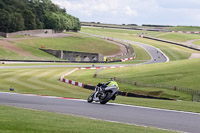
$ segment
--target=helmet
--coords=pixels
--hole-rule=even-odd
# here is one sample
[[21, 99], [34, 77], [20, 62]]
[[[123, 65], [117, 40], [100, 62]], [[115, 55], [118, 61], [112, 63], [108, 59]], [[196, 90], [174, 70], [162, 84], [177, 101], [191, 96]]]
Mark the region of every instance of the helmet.
[[109, 81], [114, 81], [114, 79], [112, 78], [110, 78]]

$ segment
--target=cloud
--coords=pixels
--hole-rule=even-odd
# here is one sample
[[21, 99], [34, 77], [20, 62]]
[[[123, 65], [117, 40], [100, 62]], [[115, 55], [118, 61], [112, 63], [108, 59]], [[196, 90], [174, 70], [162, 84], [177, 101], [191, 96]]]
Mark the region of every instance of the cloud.
[[120, 24], [124, 23], [127, 24], [131, 23], [140, 24], [155, 24], [178, 25], [200, 25], [199, 21], [200, 19], [199, 13], [200, 11], [200, 1], [196, 0], [52, 0], [54, 3], [66, 8], [67, 12], [74, 16], [78, 17], [82, 21], [86, 21], [91, 22], [91, 21], [107, 23], [111, 23]]
[[127, 15], [132, 16], [136, 16], [137, 14], [137, 12], [129, 7], [130, 6], [125, 6], [124, 9], [124, 13]]
[[157, 2], [161, 7], [168, 8], [174, 8], [179, 9], [177, 8], [192, 9], [199, 9], [200, 7], [200, 1], [198, 0], [157, 0]]
[[90, 16], [102, 14], [110, 14], [114, 15], [120, 14], [129, 15], [127, 16], [133, 15], [131, 16], [137, 15], [137, 12], [129, 6], [126, 5], [126, 2], [119, 0], [51, 0], [55, 3], [61, 6], [61, 7], [65, 7], [69, 12], [73, 12], [75, 11], [80, 13], [81, 14], [85, 14], [86, 16]]

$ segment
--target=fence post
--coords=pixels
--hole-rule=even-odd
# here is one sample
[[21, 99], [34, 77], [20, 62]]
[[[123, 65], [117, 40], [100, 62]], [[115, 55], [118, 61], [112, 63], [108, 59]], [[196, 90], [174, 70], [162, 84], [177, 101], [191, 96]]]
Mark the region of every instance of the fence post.
[[137, 84], [137, 82], [134, 82], [135, 87]]
[[192, 102], [194, 102], [194, 94], [192, 92]]
[[94, 74], [94, 78], [98, 77], [97, 76], [97, 74]]
[[176, 85], [175, 87], [174, 85], [174, 91], [178, 90], [177, 89]]
[[198, 99], [197, 97], [197, 102], [200, 102], [200, 90], [197, 95]]

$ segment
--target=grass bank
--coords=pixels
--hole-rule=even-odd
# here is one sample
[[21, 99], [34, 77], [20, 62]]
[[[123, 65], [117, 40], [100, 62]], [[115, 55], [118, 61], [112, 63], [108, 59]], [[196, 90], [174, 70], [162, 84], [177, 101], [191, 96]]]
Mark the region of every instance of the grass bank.
[[196, 41], [192, 43], [195, 43], [193, 44], [200, 45], [200, 41]]
[[200, 27], [198, 26], [177, 26], [173, 27], [169, 27], [166, 29], [169, 29], [171, 31], [200, 31]]
[[200, 34], [189, 34], [175, 33], [167, 33], [169, 34], [161, 35], [160, 34], [159, 38], [172, 41], [179, 42], [181, 42], [179, 43], [190, 41], [188, 40], [200, 39]]
[[[30, 38], [26, 38], [18, 39], [20, 40], [13, 42], [9, 42], [12, 43], [17, 46], [14, 47], [19, 47], [25, 51], [30, 53], [36, 57], [40, 58], [42, 60], [61, 60], [41, 50], [38, 48], [44, 47], [47, 49], [63, 50], [68, 51], [86, 52], [93, 53], [101, 53], [104, 55], [111, 55], [116, 54], [120, 52], [120, 48], [118, 45], [105, 41], [101, 39], [92, 37], [85, 36], [81, 36], [75, 35], [77, 36], [72, 36], [60, 38], [36, 38], [32, 37]], [[0, 58], [3, 59], [23, 59], [27, 60], [34, 59], [28, 56], [23, 56], [19, 54], [19, 51], [15, 51], [7, 49], [6, 49], [0, 45]], [[4, 41], [0, 42], [3, 43], [3, 42]]]
[[200, 81], [199, 83], [200, 75], [200, 69], [199, 71], [200, 63], [200, 59], [193, 59], [189, 60], [186, 60], [176, 61], [165, 63], [153, 64], [138, 66], [131, 67], [119, 68], [117, 74], [115, 69], [106, 69], [100, 72], [99, 74], [114, 76], [127, 79], [129, 80], [141, 82], [147, 84], [160, 84], [177, 86], [188, 87], [193, 89], [200, 90]]
[[170, 133], [174, 131], [172, 131], [162, 130], [154, 128], [129, 125], [117, 123], [108, 122], [100, 120], [93, 120], [85, 118], [68, 115], [53, 113], [43, 111], [39, 111], [6, 106], [4, 106], [0, 105], [0, 132], [5, 133], [13, 132], [18, 133], [65, 133], [69, 132], [84, 133], [121, 133], [121, 132], [132, 133], [133, 131], [139, 133], [147, 132], [150, 133]]
[[29, 39], [20, 41], [21, 43], [17, 44], [21, 47], [25, 49], [26, 49], [25, 46], [29, 45], [30, 48], [32, 48], [32, 50], [28, 50], [34, 54], [35, 54], [35, 51], [33, 51], [34, 48], [38, 49], [42, 47], [40, 46], [43, 46], [48, 49], [64, 50], [69, 51], [86, 52], [97, 53], [101, 53], [104, 55], [111, 55], [120, 52], [120, 47], [112, 43], [104, 41], [104, 40], [98, 38], [90, 37], [72, 36], [71, 37], [57, 38], [47, 38], [33, 39]]

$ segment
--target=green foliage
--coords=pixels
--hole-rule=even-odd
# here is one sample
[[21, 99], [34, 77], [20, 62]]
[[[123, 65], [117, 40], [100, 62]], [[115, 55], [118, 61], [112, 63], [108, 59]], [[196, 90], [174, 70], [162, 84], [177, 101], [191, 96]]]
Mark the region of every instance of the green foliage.
[[0, 31], [5, 32], [13, 32], [23, 30], [42, 29], [47, 28], [45, 29], [64, 30], [76, 30], [74, 31], [80, 30], [80, 24], [79, 19], [72, 16], [66, 13], [66, 9], [63, 9], [56, 5], [51, 2], [51, 0], [8, 0], [10, 1], [4, 0], [0, 0]]

